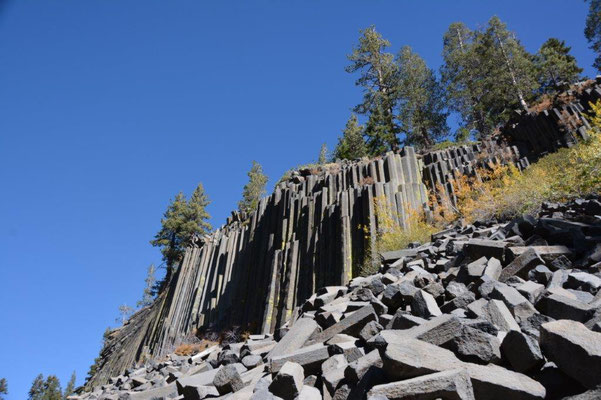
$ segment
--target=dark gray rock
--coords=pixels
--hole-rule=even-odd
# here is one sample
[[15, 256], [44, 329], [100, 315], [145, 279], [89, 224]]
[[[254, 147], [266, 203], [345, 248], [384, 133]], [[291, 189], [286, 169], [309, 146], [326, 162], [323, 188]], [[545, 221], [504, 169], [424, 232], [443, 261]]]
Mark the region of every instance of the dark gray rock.
[[531, 372], [540, 368], [544, 363], [544, 358], [537, 342], [532, 338], [518, 331], [512, 330], [507, 333], [504, 338], [501, 347], [502, 354], [509, 362], [514, 370], [518, 372], [525, 373]]
[[470, 377], [464, 369], [454, 369], [445, 371], [421, 376], [403, 381], [374, 386], [368, 393], [368, 398], [373, 399], [377, 396], [391, 400], [395, 399], [399, 400], [404, 399], [436, 399], [471, 400], [475, 399], [472, 385]]
[[539, 343], [543, 354], [557, 365], [562, 371], [591, 390], [601, 383], [601, 333], [593, 332], [580, 323], [568, 320], [561, 320], [547, 323], [541, 326]]
[[497, 338], [480, 330], [464, 326], [460, 329], [458, 334], [454, 336], [449, 340], [441, 344], [441, 347], [451, 350], [460, 360], [480, 364], [499, 363], [501, 357], [500, 348], [501, 344]]
[[235, 392], [241, 389], [245, 386], [235, 366], [231, 365], [226, 365], [218, 370], [213, 380], [213, 384], [218, 391], [220, 395], [223, 395], [231, 392]]
[[545, 264], [543, 260], [534, 248], [528, 248], [527, 250], [517, 257], [508, 265], [502, 270], [498, 280], [501, 282], [505, 282], [510, 276], [516, 275], [522, 278], [526, 279], [530, 270], [541, 264]]
[[310, 337], [320, 331], [319, 328], [318, 323], [314, 320], [306, 318], [302, 318], [297, 320], [292, 327], [268, 354], [268, 358], [270, 358], [289, 353], [301, 348]]
[[570, 298], [555, 294], [551, 294], [549, 295], [545, 295], [536, 303], [536, 309], [542, 313], [557, 320], [562, 319], [568, 319], [581, 322], [585, 322], [591, 318], [595, 311], [588, 305], [577, 300], [570, 299]]
[[422, 290], [418, 290], [420, 291], [416, 292], [411, 303], [411, 310], [414, 315], [424, 318], [428, 318], [443, 315], [436, 302], [436, 301], [432, 295]]
[[302, 365], [292, 362], [286, 362], [281, 368], [274, 378], [272, 382], [269, 386], [269, 391], [275, 395], [285, 400], [294, 400], [300, 393], [303, 387], [304, 374]]

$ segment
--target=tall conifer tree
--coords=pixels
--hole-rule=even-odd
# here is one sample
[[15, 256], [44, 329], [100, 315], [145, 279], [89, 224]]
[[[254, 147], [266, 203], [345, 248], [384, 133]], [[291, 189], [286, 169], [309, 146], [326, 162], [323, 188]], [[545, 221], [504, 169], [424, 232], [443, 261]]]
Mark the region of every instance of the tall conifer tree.
[[171, 201], [161, 221], [161, 228], [150, 243], [154, 246], [160, 247], [167, 270], [166, 276], [159, 285], [159, 291], [168, 283], [176, 266], [180, 262], [185, 250], [195, 235], [201, 235], [206, 234], [212, 229], [208, 220], [210, 217], [206, 210], [206, 208], [210, 202], [207, 195], [205, 194], [203, 185], [200, 182], [188, 202], [182, 192], [176, 195], [175, 199]]
[[537, 78], [542, 92], [553, 92], [561, 89], [561, 83], [571, 84], [577, 81], [583, 70], [578, 66], [575, 58], [570, 53], [571, 48], [562, 41], [556, 38], [550, 38], [540, 48], [535, 57], [535, 61], [537, 69]]
[[367, 155], [367, 149], [365, 141], [363, 137], [363, 127], [358, 122], [357, 116], [352, 113], [349, 119], [334, 151], [334, 158], [341, 159], [347, 159], [351, 160], [360, 158]]
[[63, 393], [63, 397], [66, 399], [69, 396], [73, 395], [75, 392], [76, 377], [76, 373], [74, 370]]
[[55, 375], [50, 375], [44, 380], [43, 374], [39, 374], [35, 379], [29, 391], [28, 400], [62, 400], [63, 398], [59, 379]]
[[460, 114], [463, 124], [461, 133], [477, 130], [482, 137], [490, 133], [485, 123], [485, 113], [479, 103], [483, 93], [482, 76], [483, 72], [480, 67], [480, 63], [476, 53], [474, 44], [475, 34], [461, 22], [451, 23], [443, 38], [443, 64], [441, 68], [442, 83], [444, 87], [446, 100], [449, 109]]
[[526, 51], [517, 38], [497, 16], [493, 16], [489, 21], [486, 30], [478, 35], [477, 50], [480, 57], [480, 62], [484, 68], [482, 79], [485, 83], [485, 93], [483, 97], [484, 101], [497, 106], [497, 111], [501, 108], [514, 108], [521, 107], [524, 111], [528, 111], [528, 105], [527, 101], [537, 87], [533, 57]]
[[252, 166], [248, 173], [249, 182], [243, 188], [242, 200], [239, 201], [238, 205], [239, 211], [249, 214], [257, 209], [260, 199], [266, 193], [265, 189], [268, 179], [268, 177], [263, 172], [262, 167], [257, 161], [252, 161]]
[[589, 11], [586, 19], [586, 23], [584, 32], [592, 50], [596, 53], [597, 57], [595, 59], [593, 66], [599, 71], [601, 71], [601, 0], [589, 0]]
[[154, 264], [150, 264], [147, 270], [147, 275], [145, 279], [145, 286], [143, 292], [142, 298], [136, 303], [137, 307], [145, 307], [151, 305], [153, 301], [155, 293], [155, 289], [156, 279], [155, 275], [156, 271]]
[[404, 46], [397, 57], [398, 83], [397, 91], [398, 107], [398, 119], [401, 133], [405, 134], [405, 144], [416, 146], [420, 148], [429, 148], [437, 141], [448, 134], [447, 118], [448, 114], [445, 110], [443, 91], [433, 71], [428, 67], [423, 59], [408, 46]]
[[355, 111], [368, 117], [368, 122], [364, 133], [368, 139], [368, 146], [371, 154], [377, 154], [390, 149], [397, 148], [399, 144], [397, 135], [398, 127], [395, 122], [394, 117], [396, 83], [396, 67], [393, 54], [385, 51], [391, 44], [372, 26], [361, 31], [359, 43], [347, 57], [351, 63], [345, 70], [350, 73], [360, 72], [360, 76], [356, 81], [356, 85], [363, 88], [363, 102], [355, 107]]

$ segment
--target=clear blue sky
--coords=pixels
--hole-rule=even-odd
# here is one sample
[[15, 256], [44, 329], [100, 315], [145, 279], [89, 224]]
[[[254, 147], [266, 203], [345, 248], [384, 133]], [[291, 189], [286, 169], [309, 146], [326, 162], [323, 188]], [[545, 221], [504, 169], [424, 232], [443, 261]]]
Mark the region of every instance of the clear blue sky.
[[64, 385], [74, 369], [80, 384], [98, 351], [104, 329], [114, 323], [119, 304], [134, 304], [140, 297], [147, 264], [160, 262], [160, 253], [149, 245], [170, 198], [181, 189], [188, 195], [201, 180], [213, 202], [210, 206], [214, 226], [220, 226], [237, 203], [252, 159], [262, 163], [273, 184], [289, 167], [315, 160], [324, 141], [332, 148], [353, 107], [361, 98], [353, 77], [344, 72], [345, 57], [358, 38], [358, 29], [374, 24], [393, 44], [394, 51], [408, 43], [433, 67], [439, 68], [443, 33], [451, 22], [462, 20], [474, 29], [497, 13], [519, 36], [529, 51], [535, 51], [550, 35], [566, 40], [587, 75], [594, 76], [592, 55], [582, 34], [587, 7], [582, 0], [454, 1], [128, 1], [20, 1], [0, 2], [0, 283], [0, 376], [9, 379], [9, 399], [23, 399], [36, 374], [56, 374]]

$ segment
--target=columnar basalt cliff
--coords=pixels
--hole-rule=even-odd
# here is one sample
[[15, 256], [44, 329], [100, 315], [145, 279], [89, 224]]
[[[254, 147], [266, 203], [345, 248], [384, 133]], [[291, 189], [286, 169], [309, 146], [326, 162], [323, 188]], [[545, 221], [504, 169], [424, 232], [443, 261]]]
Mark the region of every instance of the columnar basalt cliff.
[[155, 358], [170, 352], [181, 339], [194, 330], [213, 329], [217, 330], [233, 326], [243, 326], [254, 332], [266, 334], [274, 332], [293, 316], [301, 304], [321, 287], [345, 285], [355, 276], [367, 255], [373, 255], [378, 222], [374, 210], [374, 197], [383, 197], [396, 213], [400, 225], [406, 224], [408, 209], [428, 211], [429, 192], [443, 189], [452, 196], [451, 178], [463, 173], [472, 174], [480, 167], [495, 161], [526, 167], [531, 159], [586, 137], [588, 102], [601, 98], [601, 87], [592, 85], [578, 93], [578, 99], [562, 108], [524, 116], [509, 126], [494, 140], [437, 151], [421, 155], [409, 147], [376, 159], [329, 164], [314, 170], [297, 170], [290, 179], [277, 185], [273, 193], [260, 201], [257, 211], [246, 217], [233, 213], [226, 224], [208, 236], [196, 238], [167, 288], [152, 305], [139, 311], [122, 327], [112, 333], [101, 355], [96, 373], [88, 383], [89, 387], [104, 383], [146, 357]]

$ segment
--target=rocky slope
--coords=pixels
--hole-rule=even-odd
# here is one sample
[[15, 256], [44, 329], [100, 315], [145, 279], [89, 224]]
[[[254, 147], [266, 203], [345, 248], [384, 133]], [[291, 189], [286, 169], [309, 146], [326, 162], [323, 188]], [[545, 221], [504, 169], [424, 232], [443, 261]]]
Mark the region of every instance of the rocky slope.
[[507, 223], [489, 221], [466, 226], [455, 226], [432, 236], [432, 242], [410, 248], [382, 254], [380, 273], [372, 276], [354, 278], [345, 286], [324, 286], [294, 309], [290, 320], [274, 332], [250, 336], [245, 342], [212, 346], [191, 357], [171, 355], [137, 369], [131, 369], [76, 399], [198, 399], [209, 398], [252, 399], [386, 399], [601, 399], [601, 237], [601, 200], [592, 198], [564, 204], [545, 204], [539, 217], [523, 217]]

